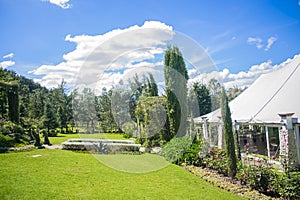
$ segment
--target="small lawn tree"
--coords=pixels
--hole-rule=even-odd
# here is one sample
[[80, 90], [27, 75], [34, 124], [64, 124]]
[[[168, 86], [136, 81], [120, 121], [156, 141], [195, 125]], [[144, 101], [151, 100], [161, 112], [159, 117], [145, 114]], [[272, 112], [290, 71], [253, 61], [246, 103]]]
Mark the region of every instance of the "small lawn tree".
[[235, 146], [233, 133], [232, 128], [232, 122], [230, 109], [228, 103], [228, 98], [225, 90], [223, 86], [222, 90], [221, 101], [221, 108], [223, 124], [223, 130], [225, 138], [226, 147], [226, 151], [228, 162], [228, 172], [230, 177], [234, 178], [236, 174], [237, 170], [237, 160], [235, 152]]
[[44, 144], [46, 144], [50, 145], [50, 140], [49, 142], [48, 136], [50, 132], [51, 129], [53, 129], [57, 128], [57, 122], [56, 115], [55, 115], [49, 102], [47, 102], [44, 109], [43, 124], [46, 129], [47, 127], [47, 131], [43, 131], [44, 139]]

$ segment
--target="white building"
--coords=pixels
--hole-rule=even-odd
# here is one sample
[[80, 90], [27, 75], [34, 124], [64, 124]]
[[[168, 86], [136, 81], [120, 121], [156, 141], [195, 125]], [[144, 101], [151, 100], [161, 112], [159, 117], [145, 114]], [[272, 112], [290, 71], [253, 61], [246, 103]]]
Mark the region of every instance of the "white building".
[[[265, 140], [268, 158], [272, 157], [272, 153], [284, 154], [284, 149], [283, 148], [285, 140], [282, 134], [282, 129], [283, 125], [292, 133], [287, 140], [290, 146], [290, 153], [292, 150], [296, 157], [298, 164], [300, 164], [300, 119], [300, 92], [300, 55], [296, 56], [281, 69], [261, 76], [247, 89], [235, 99], [229, 103], [232, 115], [232, 121], [241, 126], [247, 126], [251, 129], [260, 129], [255, 131], [261, 133], [260, 137], [255, 138], [258, 140]], [[221, 110], [217, 110], [205, 115], [194, 119], [195, 123], [202, 124], [204, 136], [203, 137], [213, 138], [217, 138], [217, 145], [215, 141], [214, 144], [220, 147], [224, 147], [221, 124]], [[240, 145], [243, 149], [243, 138], [240, 138]], [[255, 137], [259, 135], [253, 134]], [[292, 149], [294, 145], [295, 149]]]

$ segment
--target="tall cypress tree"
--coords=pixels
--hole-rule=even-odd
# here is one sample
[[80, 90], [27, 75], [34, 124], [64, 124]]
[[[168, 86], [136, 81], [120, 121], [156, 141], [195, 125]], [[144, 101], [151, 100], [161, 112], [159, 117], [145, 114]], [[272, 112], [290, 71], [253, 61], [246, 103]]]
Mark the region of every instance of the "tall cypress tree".
[[60, 125], [61, 133], [63, 132], [63, 128], [65, 127], [66, 131], [67, 134], [68, 132], [67, 117], [65, 112], [63, 108], [61, 107], [63, 106], [59, 106], [57, 113], [58, 121], [59, 127]]
[[17, 81], [12, 81], [8, 83], [6, 82], [1, 81], [0, 86], [5, 89], [6, 89], [7, 93], [8, 107], [8, 116], [11, 121], [17, 124], [19, 123], [19, 96], [18, 89], [19, 91], [19, 86]]
[[157, 85], [153, 76], [153, 74], [149, 73], [148, 85], [150, 86], [148, 86], [150, 89], [150, 96], [158, 96], [158, 89]]
[[226, 147], [226, 151], [228, 162], [228, 169], [229, 175], [233, 178], [235, 177], [237, 170], [237, 160], [235, 152], [235, 146], [233, 133], [232, 128], [232, 122], [230, 109], [228, 103], [228, 98], [225, 90], [223, 86], [222, 90], [221, 99], [221, 109], [223, 124], [223, 131], [225, 138]]
[[164, 72], [166, 88], [167, 106], [167, 113], [169, 121], [170, 132], [174, 137], [177, 133], [177, 136], [181, 136], [186, 135], [187, 119], [187, 82], [188, 76], [186, 68], [182, 54], [176, 46], [169, 46], [165, 52], [164, 61]]
[[57, 128], [57, 121], [55, 113], [53, 111], [52, 107], [49, 102], [47, 102], [44, 109], [44, 114], [43, 119], [44, 127], [47, 128], [47, 132], [49, 133], [51, 128], [52, 129]]

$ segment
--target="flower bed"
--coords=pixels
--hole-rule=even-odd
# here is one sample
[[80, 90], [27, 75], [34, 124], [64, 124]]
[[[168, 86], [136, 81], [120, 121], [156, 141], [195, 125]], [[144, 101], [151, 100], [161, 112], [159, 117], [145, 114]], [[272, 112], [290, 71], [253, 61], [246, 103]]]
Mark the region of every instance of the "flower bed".
[[197, 176], [218, 187], [236, 194], [246, 198], [249, 199], [256, 199], [265, 200], [274, 199], [276, 198], [269, 197], [263, 194], [262, 194], [255, 190], [253, 190], [245, 185], [240, 185], [237, 181], [233, 180], [230, 178], [217, 173], [216, 171], [213, 171], [206, 168], [197, 167], [193, 166], [183, 166], [183, 168], [184, 168]]

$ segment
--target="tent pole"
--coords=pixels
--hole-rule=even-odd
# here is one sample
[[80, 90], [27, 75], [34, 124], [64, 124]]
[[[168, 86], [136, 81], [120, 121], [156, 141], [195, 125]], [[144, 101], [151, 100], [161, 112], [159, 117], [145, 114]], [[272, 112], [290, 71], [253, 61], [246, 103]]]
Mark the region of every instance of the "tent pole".
[[270, 148], [269, 135], [268, 128], [269, 127], [265, 126], [266, 136], [267, 147], [268, 157], [269, 162], [270, 160]]

